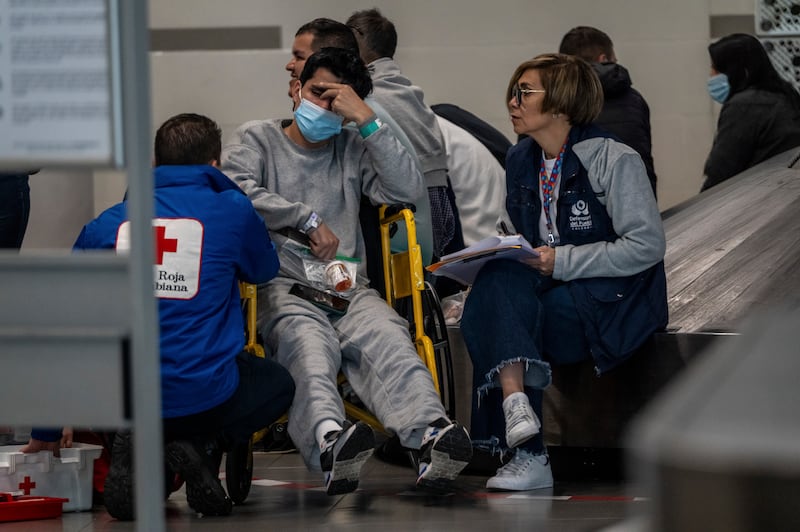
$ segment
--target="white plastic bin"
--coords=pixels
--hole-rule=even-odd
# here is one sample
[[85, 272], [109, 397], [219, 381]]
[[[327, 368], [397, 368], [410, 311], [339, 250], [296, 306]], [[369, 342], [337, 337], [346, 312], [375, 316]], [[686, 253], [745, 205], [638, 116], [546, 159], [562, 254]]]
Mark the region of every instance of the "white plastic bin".
[[52, 452], [46, 451], [30, 454], [25, 454], [19, 451], [20, 445], [0, 446], [0, 492], [7, 492], [52, 497], [68, 498], [69, 502], [64, 503], [63, 510], [68, 511], [90, 510], [92, 506], [92, 494], [94, 461], [102, 454], [102, 446], [79, 443], [74, 443], [72, 448], [61, 449], [61, 458], [53, 457]]

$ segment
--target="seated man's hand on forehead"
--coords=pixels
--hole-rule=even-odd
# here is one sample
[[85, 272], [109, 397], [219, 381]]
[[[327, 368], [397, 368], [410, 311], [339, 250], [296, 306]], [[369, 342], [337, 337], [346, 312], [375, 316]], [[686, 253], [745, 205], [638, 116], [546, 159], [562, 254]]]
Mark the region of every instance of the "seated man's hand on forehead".
[[374, 112], [355, 92], [352, 87], [346, 84], [330, 82], [312, 82], [311, 89], [321, 100], [330, 100], [330, 110], [340, 115], [348, 121], [355, 122], [357, 126], [362, 124], [373, 116]]

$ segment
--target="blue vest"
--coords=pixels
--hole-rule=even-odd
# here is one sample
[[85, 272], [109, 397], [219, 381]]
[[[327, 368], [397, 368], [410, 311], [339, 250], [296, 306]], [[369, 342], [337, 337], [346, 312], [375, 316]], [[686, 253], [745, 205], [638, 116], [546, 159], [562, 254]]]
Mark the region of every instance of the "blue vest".
[[[668, 322], [668, 308], [664, 265], [662, 261], [634, 276], [579, 279], [567, 282], [576, 305], [599, 373], [612, 368], [632, 355], [654, 332], [665, 329]], [[612, 241], [618, 238], [613, 229], [612, 221], [603, 205], [592, 188], [586, 170], [571, 147], [577, 143], [590, 138], [611, 136], [595, 126], [571, 128], [562, 166], [562, 176], [557, 203], [557, 226], [561, 244], [581, 245], [601, 241]], [[516, 229], [538, 247], [545, 244], [538, 231], [542, 206], [539, 196], [539, 173], [542, 149], [529, 137], [520, 141], [507, 159], [507, 211]]]

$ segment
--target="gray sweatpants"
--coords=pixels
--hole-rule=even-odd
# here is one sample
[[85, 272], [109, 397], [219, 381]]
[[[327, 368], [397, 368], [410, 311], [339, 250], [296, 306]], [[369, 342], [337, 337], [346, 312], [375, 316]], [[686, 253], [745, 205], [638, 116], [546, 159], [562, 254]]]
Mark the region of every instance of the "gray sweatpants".
[[322, 420], [333, 420], [341, 423], [345, 418], [343, 402], [338, 392], [336, 381], [339, 370], [343, 372], [355, 392], [365, 405], [390, 432], [396, 433], [404, 447], [419, 447], [421, 434], [413, 432], [446, 415], [428, 370], [419, 357], [411, 340], [407, 323], [372, 289], [358, 288], [344, 317], [330, 316], [309, 302], [288, 294], [293, 280], [279, 277], [261, 288], [258, 295], [259, 320], [267, 351], [291, 373], [296, 385], [296, 392], [289, 413], [288, 432], [310, 469], [319, 469], [319, 450], [315, 437], [315, 428]]

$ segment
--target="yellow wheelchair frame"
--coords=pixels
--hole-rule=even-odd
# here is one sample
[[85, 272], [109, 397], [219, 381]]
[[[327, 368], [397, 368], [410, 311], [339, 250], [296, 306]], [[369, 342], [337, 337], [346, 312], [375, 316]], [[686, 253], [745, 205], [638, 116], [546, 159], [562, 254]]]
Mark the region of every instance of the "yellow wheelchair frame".
[[[384, 274], [385, 296], [387, 303], [395, 309], [400, 299], [410, 297], [413, 311], [414, 342], [418, 354], [431, 374], [435, 388], [440, 394], [440, 380], [436, 362], [433, 342], [424, 329], [422, 294], [426, 290], [421, 249], [417, 241], [414, 215], [410, 208], [391, 209], [385, 205], [380, 208], [379, 216], [381, 241], [381, 255]], [[350, 401], [344, 400], [345, 413], [350, 417], [367, 423], [377, 430], [385, 431], [380, 422], [371, 413]], [[391, 252], [391, 234], [393, 225], [401, 222], [405, 224], [407, 239], [406, 251]], [[340, 385], [346, 383], [346, 377], [340, 373], [338, 380]]]
[[[446, 342], [446, 336], [438, 339], [437, 345], [426, 333], [423, 299], [426, 287], [421, 249], [418, 243], [413, 211], [408, 206], [381, 206], [379, 212], [381, 254], [387, 304], [396, 309], [399, 301], [410, 297], [413, 326], [413, 335], [416, 351], [431, 374], [435, 388], [441, 397], [441, 380], [436, 360], [436, 348]], [[230, 498], [237, 504], [241, 504], [248, 495], [252, 473], [252, 444], [263, 438], [269, 428], [265, 428], [254, 435], [247, 445], [228, 453], [226, 465], [226, 483]], [[245, 350], [255, 356], [264, 357], [266, 352], [257, 339], [257, 286], [249, 283], [240, 283], [240, 293], [245, 319]], [[376, 430], [386, 432], [376, 417], [365, 409], [344, 397], [345, 414], [349, 417], [367, 423]], [[404, 251], [392, 252], [391, 245], [392, 228], [399, 223], [405, 224], [407, 241]], [[444, 346], [447, 351], [448, 386], [452, 387], [448, 344]], [[341, 388], [346, 382], [346, 377], [340, 372], [338, 382]], [[287, 418], [283, 416], [277, 423], [285, 422]], [[443, 319], [440, 315], [439, 320], [443, 325]]]
[[257, 286], [250, 283], [240, 282], [239, 285], [243, 309], [245, 309], [245, 345], [244, 350], [253, 355], [263, 358], [265, 357], [265, 351], [262, 345], [259, 344], [257, 338], [257, 310], [256, 306], [257, 296]]

